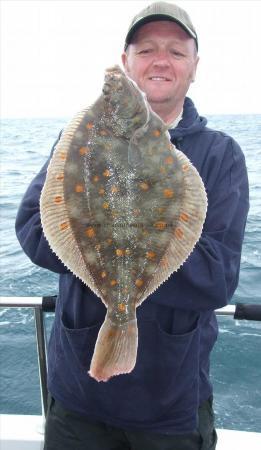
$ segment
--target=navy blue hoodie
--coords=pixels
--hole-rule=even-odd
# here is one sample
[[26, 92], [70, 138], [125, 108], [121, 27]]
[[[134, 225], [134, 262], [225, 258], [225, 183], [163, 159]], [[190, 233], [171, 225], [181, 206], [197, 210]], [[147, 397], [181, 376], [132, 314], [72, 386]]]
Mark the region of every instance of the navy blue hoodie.
[[99, 298], [67, 269], [50, 249], [42, 231], [39, 210], [39, 197], [45, 180], [48, 161], [32, 182], [24, 196], [17, 216], [16, 227], [18, 238], [24, 251], [35, 264], [60, 274], [59, 289], [55, 318], [48, 349], [48, 388], [55, 399], [66, 408], [84, 415], [91, 420], [101, 420], [109, 424], [125, 428], [140, 429], [163, 433], [185, 433], [197, 428], [197, 407], [213, 393], [209, 377], [209, 356], [217, 337], [217, 324], [214, 310], [228, 304], [237, 286], [239, 274], [241, 250], [248, 208], [248, 182], [244, 156], [238, 144], [226, 134], [206, 128], [206, 119], [199, 116], [191, 100], [186, 97], [182, 121], [170, 133], [172, 142], [187, 155], [198, 170], [204, 182], [208, 197], [208, 211], [202, 235], [194, 250], [184, 265], [156, 290], [137, 310], [139, 337], [137, 361], [135, 368], [130, 374], [116, 376], [105, 382], [98, 382], [88, 376], [88, 372], [98, 332], [106, 314], [105, 307]]

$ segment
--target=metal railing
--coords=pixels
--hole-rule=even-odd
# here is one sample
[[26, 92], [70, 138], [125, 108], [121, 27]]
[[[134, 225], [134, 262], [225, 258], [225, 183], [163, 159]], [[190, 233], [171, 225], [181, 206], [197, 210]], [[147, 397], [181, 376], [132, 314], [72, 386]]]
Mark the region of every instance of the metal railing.
[[47, 378], [46, 335], [44, 323], [44, 313], [49, 312], [55, 312], [55, 304], [56, 296], [51, 296], [49, 297], [0, 297], [0, 307], [19, 308], [27, 308], [29, 307], [34, 309], [34, 316], [36, 335], [36, 339], [38, 360], [38, 364], [40, 384], [42, 413], [46, 418], [47, 408], [47, 398], [48, 394], [47, 387]]
[[[55, 306], [56, 296], [49, 296], [47, 297], [0, 297], [0, 307], [19, 308], [27, 308], [29, 307], [34, 309], [34, 317], [35, 321], [36, 337], [38, 360], [42, 410], [43, 417], [45, 417], [47, 412], [47, 397], [48, 393], [47, 388], [47, 373], [46, 340], [46, 336], [44, 322], [44, 313], [49, 312], [55, 312]], [[236, 305], [229, 305], [221, 309], [215, 311], [217, 315], [226, 316], [233, 316], [234, 319], [239, 320], [248, 320], [261, 321], [261, 305], [257, 305], [237, 303]]]

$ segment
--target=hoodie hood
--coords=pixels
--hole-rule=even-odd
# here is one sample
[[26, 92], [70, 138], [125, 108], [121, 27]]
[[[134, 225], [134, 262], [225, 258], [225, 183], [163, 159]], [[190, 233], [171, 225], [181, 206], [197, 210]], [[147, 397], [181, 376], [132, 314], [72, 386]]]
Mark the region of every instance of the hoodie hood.
[[195, 107], [193, 102], [190, 98], [186, 97], [184, 103], [182, 120], [179, 123], [176, 128], [168, 130], [172, 139], [176, 139], [199, 132], [205, 127], [207, 123], [207, 119], [204, 117], [200, 117]]

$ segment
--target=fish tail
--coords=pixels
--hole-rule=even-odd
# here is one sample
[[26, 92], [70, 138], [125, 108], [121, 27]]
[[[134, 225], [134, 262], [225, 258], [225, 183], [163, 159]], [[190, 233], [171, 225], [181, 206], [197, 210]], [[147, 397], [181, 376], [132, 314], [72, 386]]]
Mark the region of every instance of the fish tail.
[[106, 316], [105, 320], [99, 332], [94, 351], [89, 372], [89, 375], [98, 381], [106, 381], [113, 376], [128, 373], [132, 371], [136, 362], [138, 339], [138, 335], [137, 322], [136, 318], [122, 324], [115, 324]]

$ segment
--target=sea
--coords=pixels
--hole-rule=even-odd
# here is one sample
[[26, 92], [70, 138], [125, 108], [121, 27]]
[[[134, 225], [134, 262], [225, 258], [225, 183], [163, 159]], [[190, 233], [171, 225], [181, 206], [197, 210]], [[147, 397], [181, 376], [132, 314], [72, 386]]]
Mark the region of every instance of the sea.
[[[48, 157], [51, 147], [59, 132], [68, 123], [68, 118], [20, 119], [2, 119], [1, 124], [1, 177], [0, 240], [0, 295], [8, 297], [53, 295], [57, 293], [58, 287], [57, 275], [33, 265], [21, 249], [16, 237], [14, 227], [16, 214], [23, 195], [30, 182], [40, 169]], [[231, 429], [261, 432], [261, 322], [237, 321], [230, 317], [218, 317], [219, 327], [219, 336], [211, 357], [211, 377], [214, 388], [214, 406], [217, 427]], [[0, 413], [17, 414], [41, 414], [41, 405], [33, 310], [29, 308], [2, 308], [0, 310]], [[209, 126], [226, 132], [234, 137], [244, 151], [248, 170], [250, 187], [250, 207], [243, 246], [239, 284], [231, 303], [261, 304], [261, 115], [212, 115], [207, 117]], [[49, 335], [53, 320], [53, 313], [47, 313], [45, 317], [46, 330]]]

